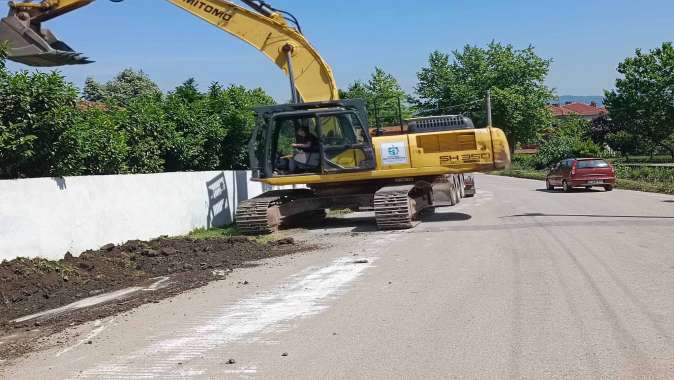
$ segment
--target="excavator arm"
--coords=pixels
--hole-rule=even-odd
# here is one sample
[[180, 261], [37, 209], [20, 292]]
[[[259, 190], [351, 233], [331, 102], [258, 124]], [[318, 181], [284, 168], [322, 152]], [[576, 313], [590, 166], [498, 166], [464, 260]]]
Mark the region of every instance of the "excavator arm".
[[[332, 70], [313, 47], [303, 36], [299, 30], [290, 26], [279, 12], [260, 0], [242, 0], [254, 10], [250, 10], [225, 0], [166, 0], [174, 5], [246, 42], [256, 48], [269, 58], [290, 77], [293, 100], [308, 102], [334, 100], [338, 99], [338, 93]], [[8, 16], [0, 21], [0, 40], [8, 41], [9, 46], [8, 59], [33, 66], [55, 66], [91, 63], [89, 59], [76, 52], [47, 29], [42, 27], [43, 22], [91, 4], [96, 0], [43, 0], [39, 2], [9, 2], [10, 11]]]

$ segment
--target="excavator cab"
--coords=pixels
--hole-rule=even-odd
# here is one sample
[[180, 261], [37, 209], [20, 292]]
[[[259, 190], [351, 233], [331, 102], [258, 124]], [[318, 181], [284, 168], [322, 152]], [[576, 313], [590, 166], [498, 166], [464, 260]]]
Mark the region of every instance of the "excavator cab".
[[[57, 15], [55, 14], [42, 15], [35, 18], [34, 13], [40, 11], [40, 4], [34, 3], [26, 3], [21, 7], [11, 7], [8, 16], [0, 20], [0, 41], [5, 41], [10, 49], [9, 59], [21, 63], [31, 66], [51, 67], [56, 66], [92, 63], [89, 59], [76, 52], [69, 46], [58, 38], [48, 29], [42, 27], [40, 22]], [[84, 0], [84, 4], [91, 1]]]
[[270, 177], [353, 172], [375, 169], [375, 159], [367, 124], [364, 102], [357, 100], [342, 100], [322, 102], [269, 106], [256, 109], [258, 124], [249, 145], [249, 154], [255, 178], [270, 178]]

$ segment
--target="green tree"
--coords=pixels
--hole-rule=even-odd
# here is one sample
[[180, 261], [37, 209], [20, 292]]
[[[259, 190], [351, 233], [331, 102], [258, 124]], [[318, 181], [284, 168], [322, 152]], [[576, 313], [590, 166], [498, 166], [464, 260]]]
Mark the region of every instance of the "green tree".
[[172, 94], [173, 96], [178, 98], [184, 102], [188, 104], [192, 104], [203, 98], [203, 96], [199, 90], [197, 82], [194, 78], [190, 78], [178, 86]]
[[224, 136], [222, 143], [212, 153], [218, 155], [221, 167], [231, 169], [248, 169], [248, 156], [247, 145], [255, 125], [255, 117], [253, 109], [258, 106], [274, 104], [274, 100], [261, 89], [246, 89], [245, 87], [232, 85], [224, 87], [217, 83], [212, 83], [206, 95], [206, 108], [210, 114], [217, 115], [221, 123]]
[[174, 148], [176, 137], [176, 127], [172, 120], [166, 116], [163, 101], [155, 97], [139, 97], [131, 100], [124, 108], [113, 108], [108, 111], [112, 114], [117, 128], [125, 134], [128, 147], [127, 162], [129, 173], [153, 173], [165, 171], [166, 153]]
[[109, 82], [101, 84], [92, 79], [87, 80], [83, 93], [87, 100], [105, 103], [100, 106], [84, 107], [78, 96], [78, 89], [67, 81], [57, 72], [44, 73], [21, 71], [14, 73], [6, 70], [4, 53], [0, 48], [0, 178], [130, 173], [149, 173], [171, 171], [242, 169], [248, 167], [247, 143], [255, 124], [253, 107], [273, 103], [273, 99], [260, 89], [247, 89], [241, 86], [222, 87], [215, 82], [205, 94], [200, 92], [195, 79], [189, 79], [165, 96], [144, 73], [126, 69]]
[[58, 159], [55, 164], [55, 170], [54, 174], [59, 176], [117, 174], [128, 173], [127, 157], [129, 148], [126, 139], [126, 134], [118, 128], [111, 113], [95, 108], [91, 108], [77, 112], [72, 125], [63, 134], [54, 146]]
[[612, 149], [620, 153], [629, 159], [629, 156], [644, 151], [644, 148], [640, 138], [618, 127], [609, 116], [605, 115], [592, 121], [590, 125], [590, 137], [595, 143], [601, 146], [606, 145]]
[[4, 52], [0, 54], [0, 177], [9, 178], [46, 176], [55, 174], [55, 164], [59, 158], [55, 150], [54, 146], [71, 125], [76, 111], [75, 106], [78, 99], [78, 90], [59, 74], [55, 72], [46, 73], [21, 71], [14, 73], [7, 71], [4, 65]]
[[203, 170], [214, 170], [220, 168], [220, 157], [218, 153], [226, 138], [227, 132], [218, 115], [211, 113], [204, 95], [198, 89], [196, 81], [190, 78], [168, 95], [164, 106], [166, 117], [175, 127], [176, 134], [172, 145], [166, 153], [165, 162], [165, 170], [170, 171]]
[[485, 48], [466, 45], [462, 51], [454, 51], [452, 63], [449, 55], [437, 51], [430, 54], [427, 67], [422, 68], [418, 73], [418, 83], [415, 89], [417, 95], [416, 104], [419, 110], [427, 114], [448, 113], [462, 113], [471, 117], [477, 126], [486, 126], [485, 95], [491, 89], [494, 126], [502, 128], [507, 136], [512, 151], [518, 143], [534, 141], [541, 129], [551, 124], [552, 116], [545, 104], [554, 97], [552, 91], [544, 85], [544, 81], [549, 71], [551, 60], [539, 57], [532, 46], [519, 50], [510, 45], [492, 42]]
[[103, 84], [99, 83], [92, 78], [87, 78], [82, 93], [85, 100], [96, 102], [104, 102], [116, 105], [125, 106], [134, 99], [141, 97], [161, 97], [162, 93], [159, 87], [149, 77], [146, 73], [128, 68], [119, 73], [111, 80]]
[[590, 137], [591, 133], [590, 123], [579, 117], [572, 117], [562, 121], [559, 125], [545, 129], [537, 158], [537, 167], [542, 168], [547, 167], [563, 159], [574, 157], [590, 157], [599, 155], [602, 150], [598, 145], [594, 143]]
[[408, 97], [395, 77], [391, 74], [386, 72], [379, 67], [375, 67], [375, 71], [367, 82], [359, 80], [354, 82], [344, 91], [340, 90], [340, 98], [345, 99], [352, 99], [357, 98], [366, 100], [368, 111], [368, 121], [371, 127], [376, 127], [377, 118], [382, 125], [393, 125], [399, 122], [399, 116], [398, 103], [400, 100], [400, 111], [403, 119], [411, 116], [412, 112], [407, 100]]
[[674, 161], [674, 48], [671, 42], [666, 42], [660, 47], [645, 53], [637, 48], [635, 56], [626, 58], [617, 68], [622, 77], [616, 80], [615, 90], [605, 91], [605, 102], [611, 118], [621, 131], [628, 135], [636, 136], [644, 143], [660, 147], [671, 155]]

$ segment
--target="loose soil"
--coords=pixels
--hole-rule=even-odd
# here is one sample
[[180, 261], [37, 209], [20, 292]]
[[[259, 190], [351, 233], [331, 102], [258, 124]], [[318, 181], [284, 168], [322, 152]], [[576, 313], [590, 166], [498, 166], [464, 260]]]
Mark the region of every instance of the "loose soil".
[[[255, 265], [256, 260], [309, 250], [313, 247], [295, 243], [291, 237], [263, 244], [244, 237], [229, 237], [203, 239], [181, 238], [162, 238], [149, 241], [134, 240], [118, 246], [109, 244], [96, 251], [87, 251], [76, 257], [68, 253], [59, 261], [21, 258], [0, 263], [0, 341], [4, 341], [0, 346], [0, 360], [11, 359], [29, 351], [44, 338], [68, 327], [119, 313], [149, 302], [154, 302], [190, 289], [202, 286], [210, 281], [220, 279], [233, 269]], [[169, 277], [164, 287], [154, 291], [143, 291], [106, 303], [61, 314], [45, 316], [21, 322], [11, 322], [20, 317], [63, 306], [85, 298], [134, 286], [145, 286], [164, 276]]]

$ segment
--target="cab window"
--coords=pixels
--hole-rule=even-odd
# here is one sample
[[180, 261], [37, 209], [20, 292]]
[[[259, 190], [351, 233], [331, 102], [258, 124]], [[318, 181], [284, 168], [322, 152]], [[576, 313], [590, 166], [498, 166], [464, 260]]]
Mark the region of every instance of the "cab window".
[[366, 142], [366, 133], [357, 117], [351, 113], [341, 113], [343, 114], [325, 115], [319, 117], [324, 156], [324, 170], [329, 171], [338, 171], [342, 169], [352, 170], [355, 169], [369, 169], [374, 165], [373, 155]]
[[314, 173], [320, 172], [320, 143], [318, 137], [318, 128], [315, 116], [311, 115], [304, 116], [294, 116], [283, 118], [277, 118], [272, 136], [273, 175], [287, 175], [300, 174], [309, 172]]

